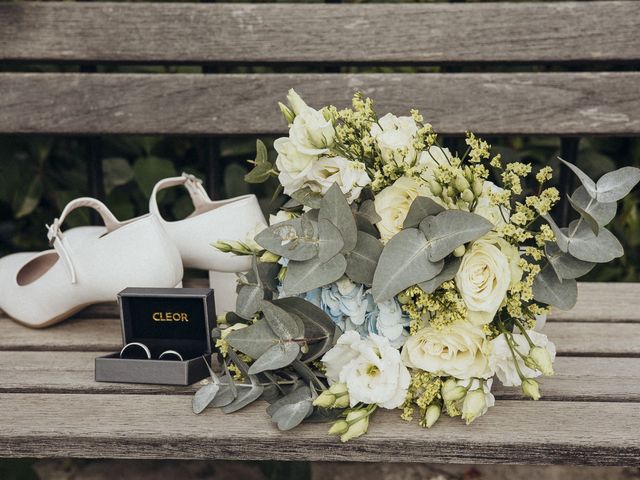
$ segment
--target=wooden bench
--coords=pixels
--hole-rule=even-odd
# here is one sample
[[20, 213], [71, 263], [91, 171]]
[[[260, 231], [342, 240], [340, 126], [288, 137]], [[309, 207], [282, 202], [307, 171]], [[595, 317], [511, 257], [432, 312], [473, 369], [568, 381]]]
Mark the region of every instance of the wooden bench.
[[[515, 135], [541, 134], [561, 136], [563, 155], [575, 161], [579, 136], [640, 134], [640, 34], [640, 5], [636, 2], [603, 2], [331, 5], [317, 4], [196, 4], [23, 2], [0, 4], [0, 61], [14, 71], [0, 74], [0, 134], [86, 135], [92, 138], [108, 134], [157, 134], [202, 136], [214, 146], [220, 136], [285, 133], [276, 105], [292, 86], [313, 104], [345, 105], [357, 89], [378, 99], [379, 111], [401, 112], [412, 106], [419, 107], [440, 133], [457, 135], [469, 129], [482, 134]], [[198, 417], [192, 414], [189, 394], [196, 388], [103, 384], [93, 382], [93, 358], [120, 346], [120, 332], [114, 306], [95, 306], [57, 327], [41, 331], [29, 330], [0, 317], [0, 457], [222, 458], [243, 459], [517, 463], [564, 463], [594, 465], [638, 465], [640, 452], [640, 284], [581, 284], [579, 304], [572, 312], [554, 315], [545, 330], [558, 346], [557, 376], [543, 380], [544, 399], [539, 402], [524, 401], [517, 390], [496, 388], [496, 408], [469, 427], [448, 418], [429, 431], [401, 421], [397, 412], [380, 412], [366, 437], [344, 445], [326, 435], [326, 425], [305, 425], [291, 433], [278, 432], [260, 404], [228, 417], [213, 409]], [[367, 65], [482, 66], [485, 73], [342, 73], [341, 67]], [[151, 74], [105, 73], [95, 65], [174, 64], [202, 65], [204, 74]], [[17, 73], [23, 63], [81, 65], [76, 73]], [[310, 65], [318, 73], [224, 73], [239, 66], [266, 65], [279, 72]], [[100, 194], [100, 158], [94, 155], [90, 160], [92, 195]], [[216, 193], [217, 157], [212, 147], [208, 187]], [[519, 69], [519, 73], [489, 73], [493, 65], [508, 63]], [[570, 66], [570, 71], [553, 72], [555, 66]]]

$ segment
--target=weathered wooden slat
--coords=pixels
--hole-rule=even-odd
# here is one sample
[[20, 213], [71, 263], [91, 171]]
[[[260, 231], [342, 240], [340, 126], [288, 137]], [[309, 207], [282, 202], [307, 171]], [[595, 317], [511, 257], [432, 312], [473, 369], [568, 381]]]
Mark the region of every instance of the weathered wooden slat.
[[[553, 310], [548, 321], [579, 322], [640, 322], [640, 283], [603, 283], [595, 282], [591, 283], [583, 282], [579, 284], [578, 302], [572, 310], [568, 311]], [[77, 318], [98, 318], [117, 317], [119, 313], [115, 302], [91, 306], [77, 314]], [[185, 280], [185, 286], [202, 287], [208, 287], [208, 282], [204, 279]], [[1, 311], [0, 316], [4, 316]]]
[[[103, 352], [28, 352], [6, 351], [0, 353], [0, 393], [78, 393], [157, 394], [161, 393], [180, 394], [191, 394], [198, 388], [197, 384], [190, 387], [177, 387], [154, 385], [104, 383], [94, 381], [94, 359]], [[640, 402], [640, 358], [613, 358], [559, 357], [555, 363], [556, 376], [540, 379], [544, 400], [565, 401], [615, 401]], [[492, 389], [496, 398], [513, 400], [522, 399], [521, 389], [514, 387], [503, 387], [497, 379]]]
[[[49, 351], [115, 351], [122, 347], [120, 324], [116, 318], [100, 319], [70, 319], [59, 325], [47, 329], [35, 330], [24, 327], [6, 318], [0, 318], [0, 350]], [[640, 356], [640, 323], [610, 323], [548, 322], [543, 331], [556, 345], [560, 355], [633, 356]]]
[[483, 134], [631, 135], [640, 133], [640, 72], [615, 72], [611, 73], [512, 73], [456, 74], [247, 74], [196, 75], [144, 74], [56, 74], [6, 73], [0, 75], [0, 133], [104, 134], [187, 134], [191, 135], [278, 134], [287, 131], [276, 104], [292, 86], [314, 106], [329, 104], [347, 106], [354, 91], [360, 90], [376, 99], [379, 113], [408, 114], [409, 108], [419, 108], [441, 134], [458, 134], [470, 130]]
[[400, 420], [398, 412], [378, 411], [366, 437], [344, 444], [334, 437], [326, 436], [326, 424], [304, 424], [292, 432], [279, 432], [271, 423], [263, 404], [253, 405], [231, 417], [215, 410], [208, 410], [200, 416], [192, 414], [190, 398], [183, 396], [159, 395], [80, 395], [0, 394], [0, 456], [27, 457], [31, 456], [154, 458], [200, 458], [306, 460], [343, 460], [400, 462], [559, 463], [602, 465], [636, 465], [640, 460], [640, 410], [636, 403], [498, 401], [492, 411], [466, 429], [459, 419], [443, 418], [431, 431], [421, 430], [416, 422], [410, 424]]
[[31, 61], [35, 60], [78, 61], [275, 63], [407, 63], [632, 61], [640, 59], [640, 42], [636, 28], [640, 20], [640, 6], [635, 2], [607, 1], [603, 2], [503, 3], [460, 5], [435, 4], [347, 5], [261, 5], [219, 4], [214, 5], [107, 3], [0, 3], [0, 60]]

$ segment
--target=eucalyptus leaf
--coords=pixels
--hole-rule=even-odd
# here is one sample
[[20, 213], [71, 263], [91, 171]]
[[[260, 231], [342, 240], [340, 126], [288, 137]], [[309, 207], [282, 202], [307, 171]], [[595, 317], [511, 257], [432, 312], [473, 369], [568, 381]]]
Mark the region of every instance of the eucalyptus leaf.
[[426, 293], [432, 293], [445, 282], [454, 278], [458, 271], [462, 260], [460, 257], [454, 257], [451, 259], [446, 261], [444, 267], [440, 273], [430, 280], [419, 284], [420, 288]]
[[320, 202], [319, 221], [326, 219], [331, 223], [339, 230], [344, 243], [342, 252], [349, 252], [355, 247], [357, 240], [357, 228], [355, 220], [346, 198], [338, 185], [335, 182], [328, 190]]
[[379, 238], [380, 236], [378, 229], [376, 228], [374, 224], [370, 222], [370, 220], [364, 217], [357, 212], [354, 217], [356, 221], [357, 229], [358, 231], [362, 231], [369, 234], [375, 238]]
[[309, 387], [304, 385], [295, 388], [291, 392], [284, 396], [280, 398], [276, 401], [267, 407], [266, 412], [271, 416], [280, 408], [285, 405], [289, 404], [293, 404], [307, 400], [311, 400], [311, 391]]
[[309, 187], [305, 187], [292, 193], [291, 196], [293, 199], [301, 204], [314, 209], [320, 208], [322, 196], [319, 192], [313, 192]]
[[319, 252], [318, 257], [321, 262], [326, 262], [339, 253], [344, 248], [344, 242], [338, 229], [329, 221], [325, 219], [321, 219], [319, 222]]
[[403, 290], [413, 285], [421, 283], [433, 278], [443, 270], [444, 260], [433, 262], [429, 260], [429, 250], [430, 244], [423, 233], [419, 229], [411, 228], [401, 231], [390, 239], [384, 248], [379, 260], [374, 276], [372, 290], [374, 300], [378, 303], [383, 302], [392, 298]]
[[297, 403], [284, 405], [272, 415], [272, 421], [277, 424], [279, 430], [283, 431], [287, 431], [292, 429], [299, 425], [303, 420], [313, 412], [312, 400], [310, 398], [309, 400], [303, 401]]
[[357, 214], [365, 218], [373, 224], [375, 224], [381, 221], [381, 217], [377, 212], [375, 208], [375, 204], [373, 200], [364, 200], [361, 204], [357, 212]]
[[318, 378], [314, 371], [305, 363], [299, 360], [294, 360], [291, 365], [298, 374], [305, 380], [316, 388], [323, 390], [326, 388]]
[[269, 162], [265, 163], [256, 163], [254, 167], [250, 171], [244, 175], [244, 182], [252, 184], [258, 184], [266, 182], [271, 176], [273, 170], [273, 166]]
[[220, 385], [214, 383], [210, 383], [203, 386], [196, 391], [192, 400], [192, 408], [194, 413], [198, 414], [208, 407], [214, 399], [220, 389]]
[[491, 230], [494, 226], [490, 221], [479, 215], [472, 213], [459, 210], [447, 210], [435, 216], [425, 218], [420, 224], [420, 230], [427, 236], [429, 247], [429, 260], [436, 262], [441, 260], [451, 253], [459, 246], [477, 239]]
[[339, 280], [344, 275], [347, 263], [344, 255], [339, 254], [326, 262], [322, 262], [317, 258], [312, 259], [305, 262], [300, 262], [290, 261], [288, 265], [286, 275], [283, 284], [284, 291], [288, 296], [304, 293]]
[[362, 231], [358, 231], [356, 245], [347, 258], [346, 275], [354, 282], [370, 286], [373, 282], [375, 272], [379, 259], [384, 247], [380, 240]]
[[235, 389], [235, 384], [233, 387], [229, 384], [221, 384], [218, 393], [210, 404], [213, 408], [218, 408], [226, 406], [230, 404], [235, 400], [237, 396], [237, 392]]
[[251, 388], [238, 388], [239, 393], [236, 399], [231, 403], [223, 407], [222, 410], [225, 414], [232, 413], [245, 407], [260, 398], [260, 397], [264, 391], [264, 387], [259, 383], [255, 375], [249, 375]]
[[269, 301], [263, 301], [261, 307], [265, 319], [275, 334], [282, 340], [289, 340], [302, 337], [304, 333], [294, 317], [282, 308]]
[[600, 227], [606, 226], [615, 216], [617, 208], [616, 202], [603, 203], [591, 198], [588, 194], [583, 186], [580, 186], [573, 194], [571, 197], [572, 203], [578, 206], [590, 215], [597, 222]]
[[552, 217], [548, 214], [544, 214], [540, 216], [548, 223], [556, 238], [556, 242], [558, 246], [562, 252], [568, 252], [569, 239], [566, 233], [566, 229], [561, 229], [555, 222]]
[[616, 258], [621, 257], [624, 253], [623, 247], [618, 240], [610, 231], [605, 228], [601, 229], [597, 237], [587, 224], [578, 220], [574, 220], [569, 226], [569, 235], [570, 239], [568, 247], [568, 252], [575, 258], [588, 262], [603, 263], [607, 263]]
[[294, 342], [289, 342], [285, 343], [280, 343], [273, 346], [269, 349], [252, 364], [249, 369], [249, 374], [255, 374], [260, 373], [266, 370], [276, 370], [290, 365], [297, 357], [300, 352], [300, 345]]
[[236, 314], [245, 319], [251, 319], [256, 313], [259, 310], [261, 301], [264, 299], [264, 291], [262, 287], [258, 285], [244, 285], [240, 287], [236, 301]]
[[567, 195], [567, 199], [574, 210], [581, 216], [583, 220], [591, 229], [595, 235], [598, 235], [600, 230], [600, 226], [597, 220], [588, 212], [575, 202], [574, 202], [572, 198]]
[[636, 185], [640, 180], [640, 169], [633, 167], [623, 167], [619, 169], [605, 174], [598, 180], [596, 185], [597, 195], [597, 200], [602, 203], [615, 202], [625, 197]]
[[269, 325], [265, 319], [261, 319], [248, 327], [230, 332], [225, 338], [226, 342], [234, 348], [254, 359], [258, 358], [279, 341], [278, 337]]
[[577, 300], [577, 282], [573, 279], [560, 280], [551, 266], [547, 265], [541, 271], [534, 280], [532, 288], [534, 299], [539, 302], [557, 307], [562, 310], [570, 310], [575, 304]]
[[329, 316], [320, 308], [305, 299], [298, 297], [285, 297], [272, 302], [284, 309], [288, 312], [295, 315], [302, 320], [304, 327], [305, 339], [315, 339], [307, 341], [308, 348], [308, 352], [302, 356], [302, 361], [307, 362], [313, 361], [320, 357], [333, 346], [333, 338], [335, 331], [335, 325]]
[[268, 163], [268, 151], [266, 145], [260, 139], [256, 139], [256, 151], [255, 164], [263, 164]]
[[596, 264], [591, 262], [586, 262], [573, 257], [568, 253], [562, 252], [555, 242], [547, 242], [545, 245], [545, 254], [551, 266], [556, 273], [559, 279], [575, 279], [587, 274], [587, 273], [593, 269]]
[[559, 160], [570, 169], [571, 169], [578, 178], [584, 187], [585, 187], [586, 191], [590, 197], [595, 199], [597, 195], [596, 185], [594, 181], [585, 173], [579, 168], [575, 165], [562, 159], [563, 158], [558, 157]]
[[426, 218], [430, 216], [434, 216], [444, 211], [445, 209], [430, 198], [418, 195], [412, 203], [405, 219], [403, 226], [404, 229], [409, 228], [416, 227]]
[[255, 271], [249, 271], [246, 275], [247, 281], [252, 284], [261, 284], [265, 292], [277, 292], [278, 283], [277, 275], [281, 267], [281, 265], [277, 263], [267, 263], [258, 261], [256, 264], [257, 276]]
[[301, 217], [281, 222], [263, 230], [255, 237], [255, 241], [262, 247], [271, 252], [291, 260], [300, 261], [308, 260], [316, 256], [318, 251], [317, 240], [305, 234]]

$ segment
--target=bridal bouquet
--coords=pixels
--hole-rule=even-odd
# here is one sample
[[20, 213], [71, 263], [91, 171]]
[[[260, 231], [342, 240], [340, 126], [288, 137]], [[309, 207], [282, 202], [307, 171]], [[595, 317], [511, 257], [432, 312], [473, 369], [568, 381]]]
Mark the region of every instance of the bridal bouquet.
[[[568, 199], [578, 217], [567, 226], [556, 225], [549, 212], [560, 199], [558, 189], [547, 185], [553, 174], [549, 166], [534, 172], [528, 163], [505, 163], [486, 142], [468, 132], [465, 152], [453, 152], [439, 145], [438, 136], [417, 110], [409, 116], [377, 115], [371, 100], [356, 93], [352, 108], [341, 110], [331, 106], [313, 110], [292, 89], [281, 110], [289, 126], [289, 135], [274, 141], [278, 157], [272, 165], [261, 141], [247, 182], [262, 182], [276, 175], [288, 200], [270, 220], [270, 226], [245, 242], [216, 242], [215, 246], [224, 252], [254, 256], [253, 269], [239, 279], [236, 312], [225, 315], [226, 327], [214, 330], [223, 370], [197, 392], [192, 403], [196, 414], [211, 404], [229, 414], [260, 398], [270, 402], [267, 412], [280, 429], [289, 430], [305, 420], [333, 421], [329, 431], [346, 441], [365, 433], [376, 409], [399, 409], [399, 417], [408, 421], [416, 417], [422, 426], [431, 427], [443, 413], [471, 423], [495, 404], [491, 389], [495, 377], [506, 386], [520, 387], [524, 395], [537, 401], [541, 395], [536, 377], [554, 375], [555, 344], [536, 329], [552, 306], [567, 310], [577, 302], [577, 279], [597, 265], [624, 255], [621, 244], [605, 226], [615, 217], [617, 203], [640, 181], [640, 169], [625, 167], [605, 175], [596, 182], [567, 162], [582, 184]], [[535, 176], [535, 191], [528, 191], [524, 180]]]

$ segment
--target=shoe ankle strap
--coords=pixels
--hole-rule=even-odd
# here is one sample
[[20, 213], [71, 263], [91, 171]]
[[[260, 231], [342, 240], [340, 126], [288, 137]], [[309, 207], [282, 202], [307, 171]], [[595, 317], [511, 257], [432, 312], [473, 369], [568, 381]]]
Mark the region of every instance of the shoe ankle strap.
[[47, 231], [47, 237], [51, 245], [62, 260], [69, 274], [72, 283], [77, 283], [77, 275], [69, 252], [64, 242], [61, 227], [68, 215], [73, 211], [79, 208], [88, 207], [94, 209], [101, 217], [108, 233], [118, 228], [122, 225], [112, 213], [105, 204], [96, 199], [88, 197], [81, 197], [68, 203], [63, 210], [58, 218], [55, 218], [51, 225], [46, 225]]
[[180, 177], [172, 177], [161, 180], [157, 182], [152, 191], [149, 203], [149, 210], [151, 214], [161, 218], [157, 201], [157, 193], [162, 190], [176, 186], [184, 186], [190, 197], [197, 212], [203, 206], [211, 202], [209, 195], [203, 185], [203, 181], [194, 175], [183, 172]]

